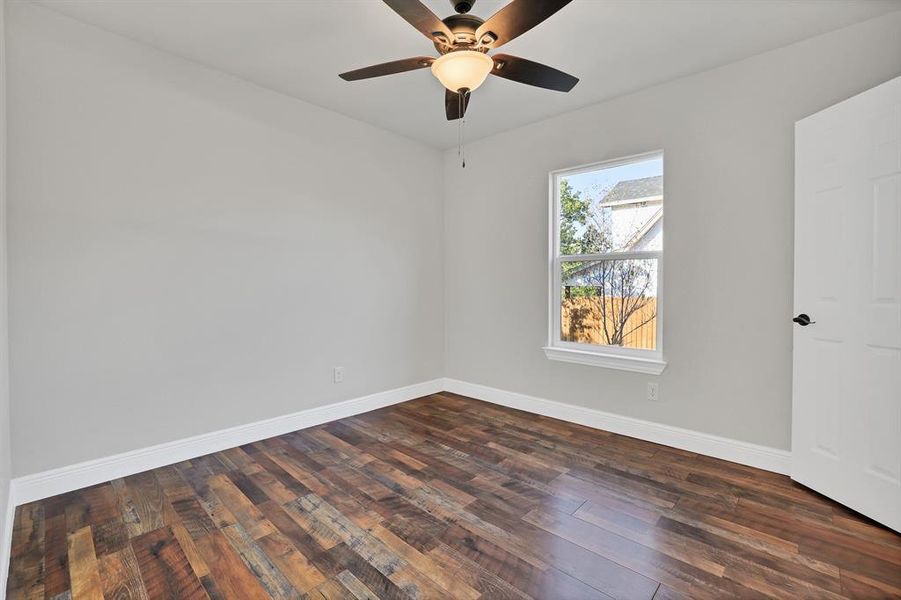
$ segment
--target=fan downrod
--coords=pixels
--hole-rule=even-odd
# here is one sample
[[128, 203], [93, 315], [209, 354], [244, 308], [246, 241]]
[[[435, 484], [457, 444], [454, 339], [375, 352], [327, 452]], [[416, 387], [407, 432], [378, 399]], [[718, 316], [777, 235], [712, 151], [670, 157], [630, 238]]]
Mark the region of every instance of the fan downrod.
[[474, 4], [476, 0], [450, 0], [453, 6], [455, 11], [460, 14], [465, 14], [471, 11]]

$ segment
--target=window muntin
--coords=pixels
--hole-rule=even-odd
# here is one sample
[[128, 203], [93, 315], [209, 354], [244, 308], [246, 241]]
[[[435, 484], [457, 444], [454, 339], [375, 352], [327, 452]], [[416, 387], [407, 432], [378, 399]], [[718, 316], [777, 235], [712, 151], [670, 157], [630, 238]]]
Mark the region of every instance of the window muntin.
[[662, 358], [660, 318], [661, 267], [663, 256], [663, 153], [654, 153], [552, 173], [552, 255], [550, 347], [655, 359]]

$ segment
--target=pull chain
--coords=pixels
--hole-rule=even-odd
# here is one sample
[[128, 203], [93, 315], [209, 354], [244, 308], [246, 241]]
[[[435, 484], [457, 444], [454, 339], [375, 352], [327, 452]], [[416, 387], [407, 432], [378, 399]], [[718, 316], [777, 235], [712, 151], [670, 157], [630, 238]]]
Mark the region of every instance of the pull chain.
[[465, 106], [466, 104], [464, 94], [468, 93], [463, 90], [457, 93], [458, 99], [458, 114], [461, 114], [458, 125], [458, 156], [460, 156], [462, 168], [466, 167], [465, 154]]

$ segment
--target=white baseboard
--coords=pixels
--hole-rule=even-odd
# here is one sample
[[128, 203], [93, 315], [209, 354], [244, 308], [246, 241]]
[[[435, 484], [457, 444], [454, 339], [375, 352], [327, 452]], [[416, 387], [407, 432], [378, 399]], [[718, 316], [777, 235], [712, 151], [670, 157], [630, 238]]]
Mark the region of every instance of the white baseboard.
[[15, 491], [15, 486], [11, 480], [8, 493], [6, 510], [3, 515], [2, 530], [0, 530], [0, 599], [5, 597], [10, 559], [15, 510], [16, 506]]
[[582, 407], [448, 378], [444, 380], [444, 390], [484, 401], [591, 427], [730, 461], [782, 474], [789, 474], [791, 466], [791, 453], [785, 450], [768, 447], [700, 432]]
[[[558, 402], [453, 379], [436, 379], [308, 410], [76, 464], [13, 479], [10, 491], [11, 509], [6, 517], [8, 521], [15, 506], [144, 471], [369, 411], [446, 390], [485, 401], [715, 457], [787, 475], [790, 470], [790, 452], [709, 434]], [[6, 551], [10, 546], [4, 541], [0, 552]], [[4, 537], [11, 533], [4, 529]]]
[[12, 482], [15, 491], [14, 500], [19, 505], [133, 474], [265, 439], [417, 398], [442, 391], [443, 379], [436, 379], [358, 398], [252, 423], [80, 463], [16, 478]]

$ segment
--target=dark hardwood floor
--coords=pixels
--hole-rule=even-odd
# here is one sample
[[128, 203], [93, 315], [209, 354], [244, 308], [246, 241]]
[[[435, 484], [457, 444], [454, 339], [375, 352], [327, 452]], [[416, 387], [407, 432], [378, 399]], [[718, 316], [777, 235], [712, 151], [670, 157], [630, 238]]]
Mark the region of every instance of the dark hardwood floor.
[[787, 477], [448, 394], [439, 394], [21, 506], [16, 513], [8, 599], [239, 598], [539, 598], [874, 598], [901, 597], [901, 537], [791, 482]]

